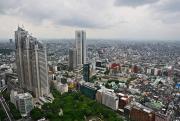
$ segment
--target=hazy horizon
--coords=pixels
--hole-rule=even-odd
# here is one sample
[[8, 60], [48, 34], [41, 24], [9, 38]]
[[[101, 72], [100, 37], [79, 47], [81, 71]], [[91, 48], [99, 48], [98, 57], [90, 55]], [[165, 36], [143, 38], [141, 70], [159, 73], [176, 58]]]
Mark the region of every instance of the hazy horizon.
[[[175, 40], [161, 39], [163, 40], [157, 39], [135, 39], [121, 38], [88, 38], [85, 40], [90, 41], [97, 41], [95, 40], [102, 41], [122, 41], [122, 42], [126, 41], [129, 42], [127, 41], [132, 42], [130, 41], [139, 42], [180, 42], [180, 40]], [[70, 40], [74, 41], [76, 39], [74, 38], [37, 38], [38, 40], [43, 41], [53, 41], [51, 42], [63, 40], [66, 41], [64, 40], [72, 41]], [[9, 42], [9, 39], [13, 39], [13, 43], [15, 41], [14, 38], [0, 38], [0, 42]]]

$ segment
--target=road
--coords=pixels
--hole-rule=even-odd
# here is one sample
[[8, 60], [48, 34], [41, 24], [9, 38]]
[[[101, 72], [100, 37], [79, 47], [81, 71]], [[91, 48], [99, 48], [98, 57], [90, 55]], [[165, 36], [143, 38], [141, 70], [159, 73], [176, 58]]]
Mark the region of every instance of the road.
[[11, 113], [9, 107], [6, 102], [3, 96], [1, 94], [0, 97], [0, 102], [7, 116], [9, 121], [15, 121], [12, 114]]

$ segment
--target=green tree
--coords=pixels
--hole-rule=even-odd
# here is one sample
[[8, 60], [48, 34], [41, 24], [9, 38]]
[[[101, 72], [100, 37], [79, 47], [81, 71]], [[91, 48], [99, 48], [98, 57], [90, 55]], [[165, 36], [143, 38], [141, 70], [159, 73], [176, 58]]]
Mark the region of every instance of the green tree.
[[34, 108], [30, 113], [31, 116], [33, 120], [37, 120], [43, 118], [44, 117], [44, 113], [42, 112], [43, 111], [38, 108]]
[[[116, 113], [114, 112], [110, 109], [101, 104], [100, 104], [93, 100], [83, 95], [79, 92], [73, 93], [68, 93], [61, 95], [60, 94], [57, 90], [53, 88], [52, 91], [52, 93], [55, 98], [55, 100], [51, 103], [44, 104], [42, 107], [42, 110], [38, 109], [41, 114], [42, 114], [44, 113], [44, 117], [48, 118], [49, 120], [56, 121], [84, 121], [85, 117], [91, 117], [91, 116], [103, 118], [102, 120], [107, 121], [121, 121], [121, 117], [117, 117]], [[61, 109], [63, 110], [63, 116], [58, 116], [60, 108]], [[34, 116], [38, 115], [40, 114], [35, 113]], [[31, 115], [33, 115], [32, 113], [31, 111]], [[36, 119], [38, 119], [37, 117]]]
[[66, 78], [62, 78], [61, 81], [62, 84], [66, 84], [67, 83], [67, 79]]
[[12, 114], [15, 119], [17, 120], [21, 118], [22, 118], [20, 113], [18, 109], [16, 109], [15, 105], [13, 103], [9, 102], [8, 105], [9, 103], [9, 107]]
[[106, 83], [105, 86], [106, 88], [111, 89], [112, 87], [112, 85], [108, 83]]
[[2, 94], [6, 101], [10, 101], [10, 93], [9, 93], [6, 91], [5, 90]]
[[5, 115], [4, 111], [0, 105], [0, 121], [4, 121], [6, 117], [6, 113]]

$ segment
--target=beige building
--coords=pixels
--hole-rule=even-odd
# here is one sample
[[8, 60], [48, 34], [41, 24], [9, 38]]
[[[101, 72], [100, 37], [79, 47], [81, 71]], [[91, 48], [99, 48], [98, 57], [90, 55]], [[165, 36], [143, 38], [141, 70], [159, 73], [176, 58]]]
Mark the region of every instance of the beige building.
[[32, 92], [35, 97], [41, 97], [41, 96], [49, 94], [48, 72], [47, 63], [46, 47], [40, 42], [35, 38], [28, 33], [29, 32], [25, 30], [19, 27], [17, 31], [15, 31], [15, 35], [16, 55], [16, 61], [18, 78], [20, 86], [23, 89]]

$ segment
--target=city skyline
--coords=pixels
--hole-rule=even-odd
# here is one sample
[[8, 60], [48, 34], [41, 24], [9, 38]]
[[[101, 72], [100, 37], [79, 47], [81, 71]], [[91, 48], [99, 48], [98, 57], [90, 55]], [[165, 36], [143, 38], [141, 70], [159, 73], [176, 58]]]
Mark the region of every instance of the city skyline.
[[[131, 39], [136, 40], [140, 39], [153, 40], [179, 40], [180, 38], [178, 31], [180, 28], [180, 9], [178, 0], [141, 0], [137, 1], [123, 0], [106, 0], [102, 2], [97, 0], [87, 1], [76, 0], [66, 1], [59, 0], [47, 1], [49, 0], [43, 1], [41, 0], [37, 1], [33, 0], [29, 1], [2, 0], [0, 3], [0, 38], [14, 38], [11, 31], [14, 31], [19, 24], [20, 26], [24, 25], [25, 28], [31, 31], [33, 31], [33, 35], [39, 38], [47, 39], [70, 38], [74, 38], [74, 31], [80, 29], [85, 30], [88, 34], [88, 38], [108, 38]], [[30, 6], [34, 6], [32, 10]]]
[[10, 39], [8, 43], [1, 43], [0, 52], [0, 89], [1, 93], [0, 98], [0, 114], [1, 112], [0, 120], [7, 120], [11, 121], [28, 119], [28, 121], [47, 120], [53, 121], [56, 120], [60, 121], [89, 120], [125, 121], [129, 120], [140, 121], [174, 121], [180, 119], [180, 99], [179, 95], [180, 87], [180, 56], [180, 41], [168, 42], [134, 42], [111, 40], [113, 41], [101, 41], [97, 40], [93, 42], [88, 43], [86, 48], [86, 31], [82, 30], [76, 30], [74, 43], [71, 43], [69, 40], [49, 41], [45, 45], [29, 33], [29, 30], [19, 27], [15, 33], [15, 44]]
[[0, 121], [131, 121], [180, 121], [180, 17], [180, 0], [65, 0], [0, 0], [0, 101]]

